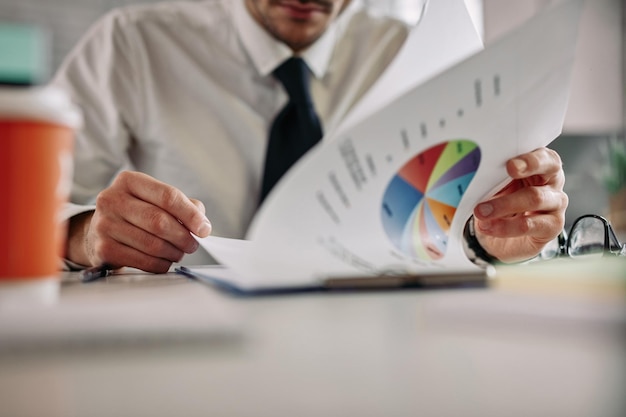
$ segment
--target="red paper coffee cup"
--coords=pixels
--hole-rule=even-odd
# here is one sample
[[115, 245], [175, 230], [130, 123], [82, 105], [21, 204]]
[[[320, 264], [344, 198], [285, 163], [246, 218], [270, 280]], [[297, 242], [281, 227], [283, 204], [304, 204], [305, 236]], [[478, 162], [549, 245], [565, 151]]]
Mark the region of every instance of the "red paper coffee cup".
[[0, 194], [2, 198], [0, 205], [0, 282], [56, 278], [59, 274], [59, 261], [65, 241], [65, 225], [60, 221], [59, 214], [63, 204], [68, 200], [73, 168], [72, 150], [75, 130], [80, 127], [81, 118], [79, 113], [61, 89], [49, 87], [4, 87], [0, 89]]

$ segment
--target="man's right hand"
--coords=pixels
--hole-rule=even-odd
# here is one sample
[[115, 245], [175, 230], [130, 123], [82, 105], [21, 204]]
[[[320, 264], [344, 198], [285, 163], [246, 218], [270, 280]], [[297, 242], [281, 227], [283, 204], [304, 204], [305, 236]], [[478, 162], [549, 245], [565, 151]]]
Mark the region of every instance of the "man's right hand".
[[134, 267], [148, 272], [161, 273], [167, 272], [173, 262], [180, 261], [184, 254], [194, 252], [198, 247], [197, 241], [192, 237], [191, 233], [201, 237], [207, 237], [211, 231], [211, 225], [205, 214], [204, 205], [199, 201], [190, 199], [179, 190], [142, 173], [125, 171], [118, 176], [111, 185], [100, 193], [97, 198], [95, 211], [76, 216], [70, 220], [70, 224], [66, 249], [66, 258], [73, 262], [87, 266], [93, 266], [106, 263], [116, 268], [127, 266]]

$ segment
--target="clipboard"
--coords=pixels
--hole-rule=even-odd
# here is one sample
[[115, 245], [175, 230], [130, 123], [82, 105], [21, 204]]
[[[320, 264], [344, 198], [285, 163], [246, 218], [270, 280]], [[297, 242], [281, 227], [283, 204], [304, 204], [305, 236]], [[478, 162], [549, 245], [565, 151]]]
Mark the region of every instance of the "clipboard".
[[493, 267], [481, 270], [459, 273], [441, 272], [443, 273], [378, 275], [366, 276], [340, 276], [323, 278], [313, 281], [291, 283], [287, 285], [256, 285], [252, 284], [242, 285], [233, 271], [222, 265], [210, 265], [206, 266], [180, 266], [176, 268], [175, 272], [236, 296], [257, 296], [319, 292], [350, 292], [404, 290], [409, 289], [427, 290], [444, 289], [487, 288], [489, 281], [495, 274]]

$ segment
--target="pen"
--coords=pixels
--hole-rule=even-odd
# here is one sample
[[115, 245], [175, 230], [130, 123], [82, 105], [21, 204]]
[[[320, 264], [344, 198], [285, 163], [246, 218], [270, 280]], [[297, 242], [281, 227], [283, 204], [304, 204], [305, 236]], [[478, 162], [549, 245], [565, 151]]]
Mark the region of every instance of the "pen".
[[81, 271], [80, 275], [81, 281], [85, 283], [94, 281], [108, 276], [112, 273], [114, 268], [110, 265], [105, 263], [101, 265], [86, 269]]

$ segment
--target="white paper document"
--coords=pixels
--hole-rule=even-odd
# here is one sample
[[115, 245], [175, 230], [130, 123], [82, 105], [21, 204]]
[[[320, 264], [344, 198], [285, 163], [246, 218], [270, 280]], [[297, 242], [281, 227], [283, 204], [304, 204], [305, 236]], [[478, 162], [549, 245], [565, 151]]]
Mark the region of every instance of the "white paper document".
[[376, 111], [381, 109], [404, 93], [444, 70], [483, 49], [482, 40], [475, 27], [464, 0], [438, 0], [424, 2], [425, 5], [419, 25], [412, 30], [400, 51], [381, 76], [354, 107], [334, 132], [327, 132], [330, 138], [357, 124]]
[[548, 144], [560, 134], [567, 106], [582, 0], [566, 0], [540, 14], [487, 48], [477, 52], [475, 39], [453, 53], [458, 58], [473, 49], [473, 54], [459, 62], [443, 52], [438, 59], [432, 47], [449, 34], [446, 19], [451, 5], [464, 3], [453, 0], [431, 2], [413, 36], [422, 36], [428, 41], [411, 43], [412, 49], [401, 52], [439, 62], [429, 67], [437, 74], [422, 74], [413, 81], [422, 80], [379, 110], [362, 112], [367, 117], [329, 133], [321, 144], [307, 154], [286, 174], [269, 195], [252, 223], [246, 241], [211, 237], [198, 240], [216, 259], [235, 273], [235, 284], [248, 288], [314, 283], [329, 277], [406, 273], [425, 274], [475, 271], [479, 268], [467, 259], [462, 246], [462, 230], [476, 204], [494, 193], [508, 181], [504, 163], [512, 157]]

